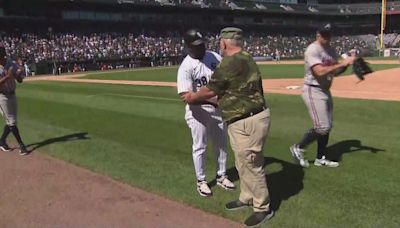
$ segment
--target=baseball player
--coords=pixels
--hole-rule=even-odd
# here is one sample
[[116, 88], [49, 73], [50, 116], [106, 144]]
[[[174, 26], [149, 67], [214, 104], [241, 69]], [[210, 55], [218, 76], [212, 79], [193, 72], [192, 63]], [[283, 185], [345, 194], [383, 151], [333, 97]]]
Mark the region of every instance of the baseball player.
[[[220, 111], [217, 107], [216, 102], [214, 98], [198, 104], [186, 105], [186, 110], [185, 119], [191, 131], [193, 143], [192, 146], [192, 153], [197, 182], [197, 190], [201, 196], [211, 196], [212, 192], [207, 183], [206, 178], [205, 171], [207, 140], [209, 135], [212, 139], [217, 162], [217, 173], [216, 175], [217, 185], [227, 190], [231, 190], [235, 189], [235, 185], [230, 181], [226, 175], [226, 167], [227, 155], [226, 150], [227, 136], [226, 127], [222, 119]], [[185, 33], [184, 40], [188, 53], [179, 68], [177, 78], [177, 86], [178, 94], [182, 95], [191, 91], [196, 91], [203, 86], [207, 85], [213, 72], [221, 60], [221, 56], [214, 52], [206, 50], [202, 34], [198, 30], [192, 29]]]
[[15, 93], [16, 87], [16, 81], [22, 84], [24, 72], [24, 65], [21, 59], [19, 59], [16, 61], [7, 61], [5, 48], [1, 44], [0, 49], [0, 111], [5, 119], [5, 124], [3, 132], [0, 139], [0, 149], [4, 151], [9, 151], [12, 149], [7, 145], [6, 139], [10, 132], [14, 135], [20, 147], [19, 151], [20, 155], [26, 155], [29, 153], [26, 148], [20, 136], [18, 128], [16, 124], [17, 116], [17, 102]]
[[280, 63], [281, 56], [281, 52], [277, 49], [275, 51], [275, 56], [276, 54], [275, 58], [277, 59], [275, 59], [277, 63]]
[[331, 24], [326, 24], [318, 29], [316, 33], [316, 41], [309, 45], [306, 50], [304, 55], [305, 61], [305, 77], [302, 98], [307, 108], [313, 123], [313, 127], [306, 132], [302, 140], [296, 144], [292, 145], [290, 148], [292, 155], [299, 164], [304, 167], [308, 167], [309, 163], [304, 157], [305, 148], [310, 144], [316, 140], [318, 145], [317, 156], [314, 162], [315, 166], [338, 167], [338, 162], [328, 160], [325, 155], [332, 123], [333, 104], [330, 89], [334, 77], [339, 75], [345, 71], [347, 67], [355, 61], [355, 56], [348, 57], [338, 64], [337, 59], [337, 55], [334, 50], [329, 44], [331, 39]]

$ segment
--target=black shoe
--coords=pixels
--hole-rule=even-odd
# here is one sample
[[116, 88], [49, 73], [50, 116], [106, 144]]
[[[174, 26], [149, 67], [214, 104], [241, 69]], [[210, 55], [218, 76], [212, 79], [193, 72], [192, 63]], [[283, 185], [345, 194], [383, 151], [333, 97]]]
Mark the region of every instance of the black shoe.
[[274, 213], [272, 210], [268, 210], [270, 211], [256, 212], [255, 212], [250, 216], [248, 217], [244, 223], [246, 227], [256, 227], [264, 223], [273, 217]]
[[24, 155], [30, 154], [28, 153], [30, 152], [26, 149], [25, 145], [20, 145], [19, 154], [23, 156]]
[[5, 152], [11, 151], [11, 148], [6, 144], [8, 143], [3, 142], [1, 143], [0, 144], [0, 149]]
[[234, 200], [236, 201], [232, 201], [226, 204], [225, 207], [226, 210], [240, 210], [248, 207], [252, 207], [252, 204], [248, 204], [244, 203], [239, 200]]

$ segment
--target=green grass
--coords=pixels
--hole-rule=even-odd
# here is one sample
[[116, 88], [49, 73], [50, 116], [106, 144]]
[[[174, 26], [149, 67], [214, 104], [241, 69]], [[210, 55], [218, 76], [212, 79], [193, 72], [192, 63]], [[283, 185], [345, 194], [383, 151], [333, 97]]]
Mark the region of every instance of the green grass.
[[394, 56], [388, 57], [380, 57], [376, 56], [378, 57], [367, 57], [364, 59], [369, 60], [398, 60], [399, 58]]
[[177, 73], [178, 67], [170, 67], [166, 68], [162, 67], [160, 68], [146, 68], [140, 69], [142, 68], [131, 70], [133, 71], [113, 72], [91, 73], [86, 76], [81, 78], [95, 79], [120, 80], [148, 81], [154, 81], [171, 82], [177, 80]]
[[[22, 85], [18, 92], [20, 130], [27, 144], [38, 143], [42, 145], [38, 150], [55, 157], [109, 176], [121, 181], [239, 222], [243, 221], [252, 211], [248, 210], [237, 212], [228, 212], [223, 209], [224, 203], [238, 197], [240, 191], [226, 192], [214, 186], [214, 196], [208, 199], [200, 198], [195, 189], [195, 178], [191, 154], [191, 136], [184, 120], [184, 106], [177, 96], [174, 88], [44, 82], [30, 82]], [[268, 223], [270, 227], [397, 227], [400, 222], [397, 211], [400, 205], [400, 182], [397, 174], [398, 168], [400, 141], [400, 122], [396, 120], [400, 111], [399, 102], [392, 102], [342, 99], [335, 99], [335, 127], [331, 135], [330, 144], [331, 155], [342, 160], [340, 168], [334, 169], [312, 167], [304, 170], [292, 164], [288, 149], [291, 144], [299, 140], [305, 131], [311, 124], [304, 105], [299, 96], [267, 95], [272, 114], [272, 125], [264, 153], [268, 157], [266, 169], [269, 186], [274, 206], [278, 209], [275, 217]], [[206, 171], [210, 181], [214, 175], [215, 164], [210, 153]], [[233, 153], [229, 152], [228, 167], [230, 173], [234, 173]], [[315, 155], [315, 145], [311, 145], [308, 154], [311, 159]]]
[[[94, 79], [123, 80], [150, 81], [176, 82], [177, 73], [177, 67], [172, 67], [170, 68], [154, 68], [149, 70], [148, 68], [129, 71], [109, 73], [96, 73], [90, 74], [82, 78]], [[259, 65], [262, 75], [264, 79], [287, 78], [300, 78], [304, 77], [304, 66], [300, 64], [272, 64], [270, 65]], [[385, 64], [379, 65], [375, 64], [371, 64], [371, 68], [375, 71], [400, 67], [400, 64]], [[352, 69], [350, 68], [343, 74], [347, 75], [352, 74]]]

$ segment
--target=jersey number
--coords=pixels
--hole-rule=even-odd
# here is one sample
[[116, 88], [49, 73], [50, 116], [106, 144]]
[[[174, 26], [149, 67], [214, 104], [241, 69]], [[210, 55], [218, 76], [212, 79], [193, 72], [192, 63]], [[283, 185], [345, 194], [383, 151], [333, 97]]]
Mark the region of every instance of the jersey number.
[[199, 79], [195, 79], [195, 84], [196, 82], [197, 87], [201, 87], [207, 85], [208, 83], [207, 78], [204, 76]]

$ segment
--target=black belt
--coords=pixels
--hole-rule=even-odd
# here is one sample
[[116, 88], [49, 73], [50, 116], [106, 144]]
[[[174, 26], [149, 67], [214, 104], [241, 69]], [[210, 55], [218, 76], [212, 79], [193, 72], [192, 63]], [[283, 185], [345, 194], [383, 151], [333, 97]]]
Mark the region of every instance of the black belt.
[[329, 88], [325, 88], [320, 86], [321, 85], [317, 85], [305, 84], [306, 85], [311, 87], [318, 88], [322, 90], [329, 90]]
[[237, 117], [235, 117], [227, 121], [226, 120], [227, 125], [231, 124], [239, 120], [247, 118], [255, 115], [267, 109], [263, 106], [261, 107], [256, 108], [245, 114], [241, 116]]
[[11, 91], [7, 92], [0, 91], [0, 94], [7, 95], [14, 95], [15, 93], [15, 91]]
[[306, 84], [307, 86], [314, 87], [321, 88], [319, 85]]

